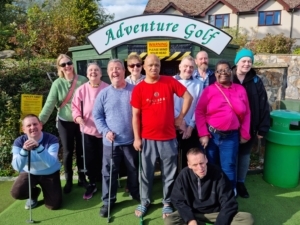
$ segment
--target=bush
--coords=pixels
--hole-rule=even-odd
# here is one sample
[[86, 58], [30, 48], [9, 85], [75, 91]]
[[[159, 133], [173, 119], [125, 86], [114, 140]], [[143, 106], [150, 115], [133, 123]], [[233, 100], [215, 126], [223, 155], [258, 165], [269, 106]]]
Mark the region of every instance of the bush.
[[240, 46], [240, 48], [243, 48], [247, 43], [248, 35], [247, 31], [243, 28], [241, 28], [237, 29], [237, 27], [233, 27], [231, 28], [224, 28], [223, 30], [227, 33], [232, 36], [233, 39], [231, 40], [230, 44], [232, 44]]
[[[3, 62], [0, 63], [0, 176], [9, 176], [14, 174], [14, 172], [10, 165], [12, 157], [11, 150], [13, 142], [20, 134], [20, 118], [21, 114], [20, 110], [21, 102], [21, 94], [42, 94], [44, 103], [50, 88], [51, 83], [47, 77], [46, 72], [55, 71], [53, 60], [44, 60], [40, 59], [38, 60], [30, 61], [29, 67], [27, 61], [22, 61], [18, 62], [14, 61], [9, 61], [5, 66]], [[42, 128], [46, 131], [57, 135], [57, 130], [55, 127], [55, 111], [51, 116], [48, 123]]]
[[295, 54], [300, 55], [300, 46], [299, 45], [296, 45], [295, 47], [294, 45], [293, 52], [291, 53]]
[[275, 35], [270, 34], [268, 33], [264, 38], [255, 40], [252, 40], [248, 46], [250, 49], [257, 53], [265, 53], [282, 54], [286, 54], [291, 53], [292, 46], [293, 46], [296, 40], [292, 38], [286, 37], [283, 33]]

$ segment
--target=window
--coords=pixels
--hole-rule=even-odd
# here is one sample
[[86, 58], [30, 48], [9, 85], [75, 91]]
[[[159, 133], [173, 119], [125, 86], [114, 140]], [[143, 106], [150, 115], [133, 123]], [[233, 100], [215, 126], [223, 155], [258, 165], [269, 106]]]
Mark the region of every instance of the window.
[[87, 60], [77, 61], [77, 72], [78, 74], [86, 76], [86, 72], [88, 63], [95, 62], [101, 67], [102, 73], [104, 76], [107, 66], [107, 65], [109, 61], [109, 59], [97, 59], [93, 60]]
[[281, 11], [265, 11], [263, 12], [259, 12], [258, 15], [258, 25], [261, 26], [265, 26], [280, 25], [281, 19]]
[[219, 28], [229, 27], [229, 14], [222, 14], [218, 15], [209, 15], [209, 22], [210, 24], [215, 26]]

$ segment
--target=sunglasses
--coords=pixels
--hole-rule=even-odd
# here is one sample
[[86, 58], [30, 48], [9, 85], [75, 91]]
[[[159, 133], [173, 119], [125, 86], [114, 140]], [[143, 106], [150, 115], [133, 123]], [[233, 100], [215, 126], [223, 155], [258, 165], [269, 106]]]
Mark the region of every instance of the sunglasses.
[[128, 67], [133, 68], [136, 66], [137, 68], [141, 68], [139, 67], [143, 66], [139, 63], [135, 64], [128, 65]]
[[62, 67], [66, 67], [67, 64], [69, 66], [74, 64], [73, 63], [72, 61], [68, 61], [70, 62], [63, 63], [58, 66]]
[[219, 70], [215, 71], [216, 73], [221, 74], [223, 73], [228, 74], [231, 72], [231, 69], [226, 69], [224, 70]]

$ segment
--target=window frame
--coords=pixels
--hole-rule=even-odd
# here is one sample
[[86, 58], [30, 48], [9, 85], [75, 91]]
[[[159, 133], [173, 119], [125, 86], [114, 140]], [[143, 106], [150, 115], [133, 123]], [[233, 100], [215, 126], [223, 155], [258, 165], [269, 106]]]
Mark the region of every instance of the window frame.
[[[227, 14], [219, 14], [209, 15], [208, 18], [208, 23], [220, 29], [227, 28], [231, 27], [230, 26], [230, 15], [229, 13]], [[218, 16], [222, 16], [222, 24], [223, 26], [221, 27], [217, 27], [216, 24], [216, 17]], [[224, 16], [228, 16], [228, 26], [224, 26], [224, 20]], [[213, 25], [210, 21], [212, 16], [213, 18], [214, 16], [214, 23]]]
[[[276, 26], [281, 25], [281, 20], [282, 16], [281, 14], [281, 10], [273, 10], [269, 11], [259, 11], [258, 14], [258, 26]], [[272, 15], [272, 24], [267, 24], [267, 16], [270, 16], [271, 13]], [[278, 23], [274, 23], [275, 19], [275, 13], [279, 12], [277, 13], [279, 13], [279, 21]], [[260, 24], [260, 14], [264, 14], [264, 23], [262, 24]], [[269, 15], [267, 15], [268, 13]]]

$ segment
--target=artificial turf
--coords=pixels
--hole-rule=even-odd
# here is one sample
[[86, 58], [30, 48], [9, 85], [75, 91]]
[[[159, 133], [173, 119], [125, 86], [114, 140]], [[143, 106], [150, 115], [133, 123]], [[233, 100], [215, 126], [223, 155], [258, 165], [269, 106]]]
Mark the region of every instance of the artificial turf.
[[[246, 185], [250, 194], [250, 199], [237, 198], [239, 205], [239, 210], [250, 212], [253, 216], [257, 225], [300, 225], [300, 187], [289, 189], [285, 189], [274, 187], [263, 180], [261, 174], [256, 175], [248, 175]], [[62, 208], [60, 210], [52, 211], [46, 209], [41, 200], [38, 207], [32, 210], [32, 214], [33, 220], [45, 225], [52, 224], [76, 224], [80, 225], [97, 224], [107, 224], [107, 219], [99, 216], [99, 210], [101, 205], [100, 196], [100, 191], [97, 192], [92, 199], [86, 201], [82, 199], [84, 189], [74, 185], [73, 191], [69, 194], [64, 196]], [[118, 188], [117, 202], [112, 211], [112, 216], [111, 223], [115, 225], [140, 225], [139, 219], [135, 217], [133, 213], [138, 202], [130, 199], [124, 192], [124, 188]], [[3, 211], [0, 214], [0, 224], [13, 225], [25, 224], [29, 217], [29, 211], [24, 209], [25, 200], [23, 201], [15, 201]], [[163, 224], [161, 213], [161, 205], [162, 188], [160, 180], [156, 178], [153, 190], [153, 203], [149, 209], [147, 214], [144, 219], [144, 225], [151, 224]], [[6, 199], [5, 195], [9, 195], [10, 185], [4, 185], [1, 181], [0, 186], [1, 193], [0, 202], [0, 207]], [[122, 180], [120, 184], [125, 185], [125, 180]], [[42, 194], [39, 199], [42, 200]], [[99, 183], [98, 188], [101, 189]]]

